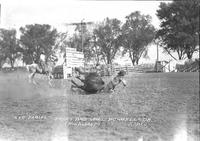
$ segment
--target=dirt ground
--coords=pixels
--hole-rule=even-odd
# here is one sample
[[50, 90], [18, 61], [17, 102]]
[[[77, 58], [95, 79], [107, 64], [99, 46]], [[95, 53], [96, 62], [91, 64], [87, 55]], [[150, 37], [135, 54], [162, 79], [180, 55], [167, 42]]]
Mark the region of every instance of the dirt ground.
[[65, 80], [55, 80], [53, 89], [49, 87], [45, 76], [37, 76], [36, 81], [40, 84], [36, 85], [28, 84], [27, 73], [16, 71], [18, 72], [6, 73], [0, 72], [0, 141], [77, 141], [198, 141], [200, 132], [199, 127], [199, 73], [134, 73], [126, 76], [127, 83], [127, 87], [120, 86], [116, 88], [115, 93], [106, 93], [87, 95], [77, 92], [70, 91], [70, 83]]

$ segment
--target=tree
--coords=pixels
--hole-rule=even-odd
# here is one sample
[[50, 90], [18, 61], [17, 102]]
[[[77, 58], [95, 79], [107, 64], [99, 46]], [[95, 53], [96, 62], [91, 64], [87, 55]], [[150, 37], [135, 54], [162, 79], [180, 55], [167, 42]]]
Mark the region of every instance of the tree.
[[78, 52], [79, 51], [83, 52], [85, 59], [86, 62], [91, 60], [92, 56], [90, 48], [91, 42], [90, 44], [91, 36], [92, 36], [90, 32], [88, 30], [86, 25], [77, 25], [76, 30], [75, 28], [76, 33], [72, 34], [74, 35], [69, 39], [68, 44], [70, 47], [75, 48], [76, 48]]
[[67, 36], [68, 36], [67, 32], [59, 32], [57, 35], [56, 41], [55, 42], [55, 46], [54, 44], [53, 49], [57, 54], [58, 52], [60, 56], [61, 54], [63, 58], [66, 58], [66, 48], [68, 45]]
[[136, 12], [129, 14], [131, 15], [126, 16], [126, 21], [124, 25], [122, 27], [122, 36], [123, 40], [122, 41], [122, 45], [124, 48], [123, 54], [128, 53], [133, 65], [138, 64], [140, 57], [141, 59], [142, 54], [147, 55], [147, 45], [152, 42], [152, 41], [154, 38], [155, 29], [151, 23], [151, 17], [148, 15], [141, 15], [139, 11], [136, 11]]
[[185, 54], [186, 55], [188, 59], [192, 59], [193, 53], [199, 50], [198, 46], [199, 42], [199, 5], [200, 5], [198, 0], [186, 0], [182, 1], [174, 1], [171, 3], [161, 3], [159, 7], [161, 8], [157, 11], [157, 15], [158, 17], [161, 21], [161, 28], [157, 33], [156, 37], [161, 39], [165, 48], [163, 49], [170, 53], [173, 52], [177, 52], [178, 56], [179, 59], [183, 59]]
[[3, 49], [1, 45], [0, 46], [0, 69], [1, 69], [3, 64], [6, 59], [4, 52], [3, 54]]
[[120, 43], [121, 37], [121, 31], [120, 26], [121, 22], [117, 19], [112, 19], [106, 18], [98, 27], [94, 29], [93, 33], [95, 37], [96, 43], [94, 44], [100, 48], [100, 50], [101, 54], [104, 60], [107, 64], [112, 64], [112, 62], [114, 58], [116, 53], [121, 45], [121, 41]]
[[25, 27], [21, 27], [20, 30], [22, 34], [20, 37], [20, 40], [23, 46], [23, 58], [24, 62], [28, 63], [32, 63], [34, 59], [37, 62], [39, 62], [39, 60], [41, 52], [44, 52], [46, 57], [46, 62], [50, 57], [50, 56], [54, 54], [55, 53], [54, 50], [56, 39], [58, 34], [56, 29], [52, 29], [50, 25], [45, 24], [41, 25], [40, 24], [37, 24], [33, 25], [26, 25]]
[[177, 60], [167, 48], [165, 48], [165, 45], [163, 43], [161, 38], [156, 38], [155, 37], [154, 42], [158, 48], [158, 46], [160, 46], [164, 48], [163, 53], [165, 53], [169, 55], [175, 60]]
[[16, 30], [11, 29], [13, 30], [0, 29], [0, 58], [1, 62], [0, 63], [6, 59], [8, 58], [10, 62], [11, 67], [13, 68], [14, 66], [15, 60], [21, 55], [20, 52], [21, 51], [20, 48], [18, 39], [16, 37]]
[[91, 54], [91, 58], [93, 59], [97, 66], [98, 63], [99, 65], [102, 60], [103, 62], [103, 56], [101, 51], [101, 47], [99, 45], [98, 47], [97, 38], [95, 35], [93, 35], [91, 41], [91, 45], [90, 49], [91, 53], [89, 54]]
[[1, 70], [3, 63], [4, 59], [2, 55], [0, 55], [0, 70]]
[[67, 38], [68, 35], [67, 32], [61, 32], [57, 33], [57, 36], [54, 47], [52, 48], [55, 50], [59, 51], [60, 53], [65, 52], [66, 46], [68, 45]]

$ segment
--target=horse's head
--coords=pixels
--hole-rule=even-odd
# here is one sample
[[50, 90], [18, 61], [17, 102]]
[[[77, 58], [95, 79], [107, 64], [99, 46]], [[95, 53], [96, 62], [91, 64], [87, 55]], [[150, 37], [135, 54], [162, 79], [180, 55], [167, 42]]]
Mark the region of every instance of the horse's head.
[[80, 68], [76, 67], [73, 69], [78, 72], [80, 71]]
[[76, 73], [77, 72], [80, 74], [85, 75], [86, 73], [83, 68], [79, 67], [75, 67], [74, 69]]

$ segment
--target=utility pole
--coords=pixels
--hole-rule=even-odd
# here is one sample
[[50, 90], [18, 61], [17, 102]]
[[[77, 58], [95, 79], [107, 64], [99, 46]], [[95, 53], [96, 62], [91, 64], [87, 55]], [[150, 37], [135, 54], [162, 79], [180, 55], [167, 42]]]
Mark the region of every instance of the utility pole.
[[1, 26], [1, 3], [0, 5], [0, 28]]
[[159, 67], [158, 69], [159, 65], [159, 56], [158, 43], [157, 44], [157, 56], [156, 65], [156, 69], [157, 73], [158, 71]]
[[[85, 20], [83, 19], [82, 18], [81, 22], [77, 23], [65, 23], [65, 25], [69, 26], [67, 25], [78, 26], [76, 27], [80, 26], [81, 30], [81, 49], [85, 59], [84, 50], [84, 46], [83, 33], [84, 35], [83, 30], [83, 26], [94, 24], [93, 22], [82, 22]], [[84, 70], [85, 68], [85, 60], [84, 62]]]
[[64, 24], [68, 26], [69, 25], [76, 26], [80, 26], [81, 30], [81, 48], [82, 52], [84, 52], [84, 48], [83, 35], [83, 26], [90, 25], [94, 23], [92, 22], [82, 22], [85, 20], [83, 19], [82, 18], [81, 22], [77, 23], [66, 23]]
[[157, 52], [156, 50], [157, 55], [155, 67], [156, 67], [156, 73], [157, 71], [158, 73], [160, 64], [159, 59], [159, 42], [160, 41], [156, 40], [154, 42], [156, 45]]
[[159, 44], [157, 42], [157, 61], [159, 61]]
[[83, 39], [83, 22], [84, 18], [81, 22], [81, 46], [83, 54], [84, 54]]

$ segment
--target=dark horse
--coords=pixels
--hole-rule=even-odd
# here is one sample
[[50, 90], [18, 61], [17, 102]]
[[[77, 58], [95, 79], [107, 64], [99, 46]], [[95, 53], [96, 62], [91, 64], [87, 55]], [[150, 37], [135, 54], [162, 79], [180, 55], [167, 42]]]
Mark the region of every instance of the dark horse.
[[[71, 82], [75, 85], [72, 85], [72, 87], [76, 87], [81, 89], [85, 91], [87, 93], [97, 93], [97, 92], [102, 90], [104, 88], [104, 84], [105, 84], [101, 77], [100, 77], [98, 73], [94, 72], [89, 72], [91, 73], [85, 72], [80, 68], [75, 68], [75, 71], [79, 73], [79, 76], [75, 77], [80, 80], [84, 85], [79, 85], [75, 82], [72, 79]], [[85, 78], [81, 78], [80, 75], [83, 75], [84, 77]]]
[[75, 72], [76, 71], [80, 74], [84, 76], [84, 78], [80, 78], [80, 76], [76, 77], [78, 79], [84, 84], [82, 85], [78, 85], [75, 81], [71, 80], [71, 82], [75, 85], [72, 85], [72, 88], [75, 87], [85, 91], [87, 93], [92, 94], [102, 92], [102, 91], [107, 92], [113, 91], [115, 88], [115, 86], [122, 82], [125, 87], [126, 85], [125, 79], [124, 81], [123, 79], [123, 75], [124, 77], [125, 73], [124, 71], [120, 71], [117, 76], [115, 76], [106, 86], [105, 83], [98, 73], [96, 72], [85, 72], [79, 68], [75, 68]]

